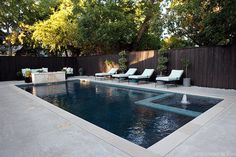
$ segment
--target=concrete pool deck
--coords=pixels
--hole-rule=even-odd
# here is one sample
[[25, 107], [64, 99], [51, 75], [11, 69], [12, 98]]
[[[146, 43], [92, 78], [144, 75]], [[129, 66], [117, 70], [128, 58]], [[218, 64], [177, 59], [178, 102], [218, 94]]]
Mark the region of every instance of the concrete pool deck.
[[[147, 149], [138, 146], [100, 128], [53, 105], [14, 86], [14, 85], [23, 83], [19, 81], [10, 81], [8, 82], [0, 82], [0, 157], [51, 156], [66, 156], [71, 157], [75, 156], [86, 157], [94, 156], [99, 157], [111, 156], [118, 157], [154, 157], [165, 156], [170, 157], [197, 156], [209, 156], [226, 157], [236, 156], [236, 152], [235, 148], [236, 144], [236, 90], [230, 90], [195, 87], [185, 88], [187, 87], [167, 88], [160, 87], [154, 88], [154, 83], [148, 84], [141, 84], [137, 86], [143, 88], [167, 91], [220, 98], [225, 99], [209, 110], [193, 120], [162, 140]], [[105, 80], [95, 80], [99, 82], [137, 87], [136, 84], [124, 82], [119, 83], [115, 81]], [[95, 81], [93, 77], [75, 77], [71, 79], [90, 80]]]

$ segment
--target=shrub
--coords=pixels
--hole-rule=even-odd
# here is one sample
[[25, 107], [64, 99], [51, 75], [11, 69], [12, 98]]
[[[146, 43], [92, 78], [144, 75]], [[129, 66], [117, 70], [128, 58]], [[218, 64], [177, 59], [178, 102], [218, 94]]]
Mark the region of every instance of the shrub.
[[123, 74], [127, 69], [127, 56], [126, 51], [121, 51], [119, 54], [119, 60], [118, 61], [119, 65], [119, 69]]
[[181, 60], [183, 67], [185, 69], [186, 79], [188, 76], [188, 68], [190, 65], [190, 60], [185, 58], [186, 59], [183, 59]]
[[31, 77], [31, 71], [29, 70], [28, 69], [25, 73], [25, 77], [27, 78]]
[[164, 49], [160, 49], [158, 54], [158, 58], [157, 69], [160, 73], [160, 76], [162, 76], [164, 71], [168, 68], [167, 67], [166, 65], [168, 61], [168, 58], [166, 56], [166, 51]]

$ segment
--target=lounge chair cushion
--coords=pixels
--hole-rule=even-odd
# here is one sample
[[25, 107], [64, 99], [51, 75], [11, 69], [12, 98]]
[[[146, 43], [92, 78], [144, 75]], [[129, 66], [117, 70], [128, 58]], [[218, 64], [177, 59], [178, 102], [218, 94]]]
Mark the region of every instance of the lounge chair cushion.
[[95, 76], [109, 76], [113, 74], [107, 73], [96, 73]]
[[112, 68], [109, 72], [105, 73], [95, 73], [95, 76], [110, 76], [116, 73], [118, 69], [119, 68]]
[[154, 69], [145, 69], [143, 73], [140, 75], [132, 75], [127, 78], [134, 79], [147, 79], [151, 77], [154, 71]]
[[118, 74], [112, 75], [112, 77], [119, 78], [125, 78], [129, 76], [134, 74], [137, 70], [136, 68], [131, 68], [124, 74]]
[[131, 75], [133, 76], [129, 76], [128, 78], [133, 79], [142, 79], [151, 78], [149, 76], [137, 75]]
[[130, 75], [124, 74], [114, 74], [116, 75], [112, 75], [112, 77], [119, 78], [125, 78], [129, 76]]
[[166, 76], [168, 77], [157, 77], [156, 80], [159, 81], [173, 81], [178, 80], [178, 78], [174, 78], [170, 77]]

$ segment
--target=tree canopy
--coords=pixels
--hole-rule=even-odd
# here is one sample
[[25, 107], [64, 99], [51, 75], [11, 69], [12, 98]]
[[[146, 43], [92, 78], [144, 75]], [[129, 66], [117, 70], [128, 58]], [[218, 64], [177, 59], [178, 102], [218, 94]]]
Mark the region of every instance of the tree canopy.
[[[20, 33], [22, 31], [20, 27], [21, 27], [22, 23], [30, 25], [32, 25], [37, 21], [46, 19], [52, 12], [52, 8], [57, 6], [56, 5], [58, 4], [57, 0], [37, 0], [39, 1], [31, 0], [1, 0], [0, 3], [0, 27], [1, 31], [6, 32], [4, 38], [9, 47], [10, 48], [12, 44], [11, 42], [16, 43], [17, 39], [15, 39]], [[11, 51], [11, 49], [8, 50]]]
[[[230, 44], [235, 39], [236, 29], [236, 0], [230, 0], [225, 1], [219, 0], [120, 0], [59, 0], [2, 0], [0, 3], [0, 42], [8, 47], [11, 52], [11, 45], [22, 45], [31, 49], [36, 50], [39, 48], [50, 52], [59, 54], [64, 51], [70, 50], [79, 55], [87, 55], [111, 53], [117, 53], [124, 50], [132, 51], [134, 50], [165, 49], [193, 46], [224, 45]], [[163, 32], [168, 32], [169, 38], [162, 39]], [[167, 4], [167, 11], [162, 11], [163, 4]]]
[[235, 37], [236, 33], [236, 1], [234, 0], [228, 0], [224, 1], [220, 0], [173, 0], [170, 4], [170, 6], [166, 20], [168, 21], [168, 27], [169, 31], [175, 35], [180, 37], [184, 37], [190, 40], [194, 43], [200, 46], [217, 45], [225, 45], [231, 43]]
[[56, 52], [54, 51], [59, 51], [59, 52], [64, 50], [69, 49], [70, 46], [74, 47], [78, 47], [78, 43], [77, 39], [78, 39], [77, 21], [73, 15], [72, 13], [73, 7], [73, 3], [69, 0], [63, 0], [56, 11], [54, 11], [52, 15], [47, 20], [41, 21], [38, 22], [33, 25], [31, 29], [33, 30], [32, 38], [36, 43], [40, 43], [43, 48], [48, 49], [51, 51]]

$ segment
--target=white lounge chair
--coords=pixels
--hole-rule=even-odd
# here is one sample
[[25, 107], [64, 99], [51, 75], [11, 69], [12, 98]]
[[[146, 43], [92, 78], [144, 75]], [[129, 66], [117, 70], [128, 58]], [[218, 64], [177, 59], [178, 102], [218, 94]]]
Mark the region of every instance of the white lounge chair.
[[95, 80], [96, 78], [97, 77], [104, 77], [111, 76], [117, 73], [118, 69], [119, 68], [112, 68], [109, 72], [105, 73], [95, 73]]
[[143, 73], [140, 75], [132, 75], [128, 77], [129, 79], [134, 80], [138, 80], [136, 81], [143, 80], [149, 80], [153, 73], [154, 73], [154, 69], [145, 69]]
[[[156, 77], [156, 81], [169, 82], [175, 82], [179, 80], [180, 80], [181, 77], [184, 71], [185, 70], [172, 70], [169, 76], [161, 77]], [[156, 87], [156, 84], [155, 85]]]
[[116, 74], [112, 75], [112, 77], [117, 78], [119, 79], [120, 82], [120, 79], [125, 78], [127, 78], [132, 75], [134, 75], [137, 70], [137, 68], [129, 68], [129, 69], [126, 73], [122, 74]]

